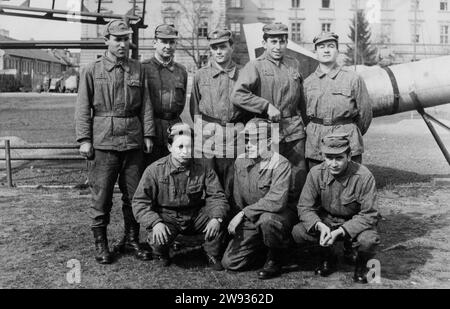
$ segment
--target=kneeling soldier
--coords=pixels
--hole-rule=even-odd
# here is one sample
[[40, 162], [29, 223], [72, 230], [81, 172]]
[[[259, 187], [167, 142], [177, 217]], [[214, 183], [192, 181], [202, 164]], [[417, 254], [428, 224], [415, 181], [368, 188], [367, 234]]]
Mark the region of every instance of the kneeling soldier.
[[[235, 163], [234, 186], [234, 197], [236, 205], [239, 211], [230, 222], [228, 228], [229, 233], [234, 235], [225, 252], [222, 263], [225, 268], [231, 270], [243, 270], [254, 266], [259, 257], [267, 251], [267, 259], [263, 268], [258, 273], [258, 279], [269, 279], [280, 275], [282, 268], [282, 255], [284, 250], [290, 243], [291, 237], [290, 232], [297, 219], [295, 209], [288, 209], [288, 196], [291, 173], [291, 165], [286, 158], [270, 150], [271, 144], [271, 134], [270, 121], [254, 118], [248, 122], [245, 128], [245, 132], [248, 139], [246, 147], [248, 155], [239, 155]], [[267, 141], [266, 148], [260, 145]]]
[[202, 161], [192, 160], [192, 132], [188, 124], [178, 123], [168, 129], [168, 147], [170, 155], [160, 159], [149, 166], [145, 171], [133, 199], [133, 211], [136, 218], [149, 232], [147, 241], [153, 250], [154, 259], [164, 266], [170, 266], [169, 249], [178, 234], [196, 234], [205, 233], [205, 241], [204, 248], [207, 254], [210, 265], [215, 270], [223, 270], [220, 260], [224, 242], [225, 230], [221, 223], [227, 214], [229, 207], [222, 188], [214, 170]]
[[298, 214], [301, 222], [295, 226], [292, 232], [294, 240], [298, 243], [315, 242], [320, 244], [320, 263], [316, 270], [316, 274], [326, 277], [333, 272], [337, 259], [333, 254], [332, 247], [338, 238], [344, 239], [344, 256], [347, 261], [356, 263], [354, 277], [354, 282], [367, 283], [367, 261], [373, 257], [377, 246], [381, 242], [376, 228], [379, 216], [375, 203], [376, 195], [375, 179], [370, 171], [362, 165], [351, 161], [351, 151], [347, 134], [329, 134], [322, 139], [321, 151], [325, 161], [321, 164], [313, 167], [309, 173], [298, 204]]

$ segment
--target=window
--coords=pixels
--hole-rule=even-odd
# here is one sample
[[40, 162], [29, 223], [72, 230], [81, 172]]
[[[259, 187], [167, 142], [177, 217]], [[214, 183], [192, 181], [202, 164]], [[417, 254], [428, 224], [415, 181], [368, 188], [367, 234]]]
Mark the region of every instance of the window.
[[206, 38], [208, 34], [208, 22], [206, 18], [202, 18], [199, 25], [198, 30], [198, 37], [202, 38]]
[[297, 22], [293, 22], [292, 24], [291, 22], [291, 40], [295, 41], [296, 42], [300, 42], [301, 40], [301, 23]]
[[331, 32], [331, 23], [322, 23], [322, 32]]
[[322, 8], [330, 8], [330, 4], [331, 0], [322, 0]]
[[300, 0], [292, 0], [291, 5], [292, 8], [300, 8]]
[[419, 24], [412, 24], [411, 27], [411, 42], [414, 43], [419, 43], [420, 41], [421, 25]]
[[230, 0], [230, 8], [241, 8], [242, 6], [241, 0]]
[[267, 9], [273, 9], [274, 7], [274, 1], [272, 0], [260, 0], [260, 8]]
[[205, 66], [208, 62], [208, 55], [200, 55], [200, 63], [201, 67]]
[[419, 10], [420, 8], [420, 0], [411, 0], [411, 10]]
[[441, 25], [440, 28], [440, 44], [448, 44], [449, 40], [448, 39], [449, 29], [449, 25]]
[[391, 8], [391, 0], [382, 0], [381, 4], [381, 8], [384, 10], [387, 10]]
[[230, 24], [230, 30], [235, 34], [233, 35], [239, 36], [241, 33], [241, 24], [237, 22], [233, 22], [231, 23]]
[[447, 11], [448, 9], [448, 0], [441, 0], [440, 3], [440, 10], [443, 11]]
[[382, 24], [381, 26], [380, 43], [391, 43], [392, 31], [392, 25], [390, 24]]

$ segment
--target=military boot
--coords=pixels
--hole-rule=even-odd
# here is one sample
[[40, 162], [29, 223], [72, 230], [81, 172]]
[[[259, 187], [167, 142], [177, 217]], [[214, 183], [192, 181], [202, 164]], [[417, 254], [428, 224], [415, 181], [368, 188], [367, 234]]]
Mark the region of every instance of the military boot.
[[331, 247], [320, 247], [319, 250], [319, 264], [315, 270], [315, 274], [323, 277], [327, 277], [334, 272], [336, 266], [337, 260], [336, 256], [334, 255]]
[[370, 260], [371, 256], [366, 253], [360, 252], [359, 253], [358, 251], [355, 265], [355, 269], [353, 279], [354, 282], [363, 284], [368, 283], [367, 279], [367, 275], [369, 270], [367, 267], [367, 262]]
[[128, 208], [123, 210], [124, 218], [124, 235], [120, 242], [116, 245], [115, 250], [122, 253], [133, 253], [137, 259], [145, 261], [152, 259], [150, 252], [142, 248], [139, 242], [139, 237], [140, 225], [136, 222], [130, 208], [129, 210]]
[[267, 259], [263, 267], [258, 273], [258, 278], [262, 280], [270, 279], [276, 277], [280, 276], [282, 271], [281, 264], [281, 260], [279, 255], [275, 250], [277, 249], [269, 249], [267, 256]]
[[344, 259], [345, 263], [349, 265], [354, 265], [356, 264], [357, 254], [357, 249], [355, 248], [353, 248], [352, 243], [350, 240], [345, 240], [344, 243], [344, 252], [343, 250]]
[[107, 235], [107, 231], [106, 227], [99, 227], [97, 228], [92, 228], [93, 232], [95, 241], [95, 247], [96, 253], [95, 258], [98, 263], [103, 264], [111, 264], [112, 262], [112, 256], [109, 250], [108, 245]]

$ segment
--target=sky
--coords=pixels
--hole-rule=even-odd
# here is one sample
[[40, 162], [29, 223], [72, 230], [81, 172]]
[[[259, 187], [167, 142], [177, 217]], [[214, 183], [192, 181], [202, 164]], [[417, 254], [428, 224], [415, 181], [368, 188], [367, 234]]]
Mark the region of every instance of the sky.
[[[37, 40], [80, 40], [81, 32], [81, 23], [77, 23], [62, 21], [54, 21], [42, 19], [0, 15], [0, 29], [5, 29], [10, 32], [9, 36], [15, 39], [24, 40], [28, 40], [32, 39]], [[80, 2], [79, 0], [66, 0], [68, 1], [57, 0], [56, 3], [55, 9], [66, 10], [70, 10], [70, 7]], [[51, 0], [30, 0], [30, 6], [32, 7], [51, 8]], [[21, 4], [26, 0], [0, 0], [0, 4], [5, 5], [14, 5], [16, 6]]]

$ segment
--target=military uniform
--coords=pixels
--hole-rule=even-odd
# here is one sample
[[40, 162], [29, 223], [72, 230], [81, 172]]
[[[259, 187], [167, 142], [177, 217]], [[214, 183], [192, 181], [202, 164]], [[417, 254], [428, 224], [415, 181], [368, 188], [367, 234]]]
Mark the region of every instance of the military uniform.
[[[273, 105], [281, 112], [280, 131], [280, 141], [279, 150], [282, 155], [288, 159], [292, 166], [292, 181], [291, 200], [296, 203], [307, 175], [304, 153], [305, 149], [305, 140], [304, 123], [306, 115], [306, 107], [303, 92], [303, 80], [300, 72], [299, 61], [286, 55], [280, 61], [273, 59], [267, 52], [254, 61], [250, 61], [241, 71], [233, 93], [232, 100], [233, 104], [243, 109], [266, 118], [269, 104]], [[266, 35], [287, 35], [288, 31], [286, 26], [279, 24], [266, 25], [263, 29]]]
[[[288, 160], [278, 153], [269, 152], [265, 158], [258, 157], [254, 159], [248, 158], [244, 153], [238, 157], [235, 162], [234, 189], [233, 193], [237, 211], [243, 211], [244, 215], [243, 220], [237, 227], [233, 238], [226, 249], [222, 262], [224, 268], [232, 270], [244, 270], [255, 266], [255, 262], [268, 250], [269, 254], [268, 259], [275, 259], [278, 264], [281, 258], [279, 254], [282, 250], [287, 248], [291, 241], [291, 229], [297, 220], [295, 210], [289, 208], [288, 204], [289, 186], [291, 178], [291, 165]], [[257, 120], [253, 119], [247, 124], [246, 128]], [[274, 256], [278, 252], [278, 257]]]
[[[155, 129], [155, 133], [154, 148], [151, 154], [146, 156], [146, 163], [147, 167], [151, 163], [169, 154], [167, 147], [167, 136], [166, 131], [172, 125], [181, 121], [180, 116], [185, 106], [188, 75], [185, 67], [172, 59], [167, 63], [163, 63], [155, 56], [150, 59], [143, 61], [143, 65], [146, 71], [146, 75], [151, 101], [154, 107]], [[172, 39], [178, 38], [178, 31], [169, 25], [159, 25], [155, 31], [155, 38]]]
[[[307, 107], [307, 114], [310, 121], [306, 129], [306, 144], [305, 157], [311, 161], [310, 167], [320, 163], [323, 159], [320, 152], [320, 142], [322, 138], [331, 133], [338, 132], [345, 132], [349, 134], [351, 151], [353, 159], [361, 164], [361, 156], [364, 150], [362, 137], [367, 131], [372, 119], [372, 110], [368, 93], [366, 86], [362, 78], [350, 68], [341, 67], [336, 64], [330, 72], [326, 74], [319, 67], [306, 79], [304, 84]], [[335, 34], [326, 33], [315, 38], [315, 45], [327, 41], [332, 40], [337, 42], [338, 38]]]
[[[126, 59], [116, 62], [105, 54], [94, 62], [87, 65], [82, 71], [76, 109], [76, 127], [77, 141], [81, 143], [89, 142], [93, 144], [94, 150], [94, 157], [88, 161], [89, 183], [91, 189], [93, 204], [89, 211], [94, 232], [100, 229], [104, 229], [106, 238], [106, 228], [110, 221], [110, 215], [114, 186], [118, 178], [119, 187], [122, 193], [123, 209], [126, 233], [132, 233], [135, 240], [139, 232], [139, 227], [132, 213], [131, 202], [143, 170], [143, 138], [155, 136], [152, 107], [147, 86], [145, 82], [145, 72], [140, 63], [131, 59]], [[124, 22], [120, 21], [112, 21], [106, 27], [106, 33], [112, 35], [123, 35], [129, 33]]]
[[[376, 228], [379, 219], [379, 215], [376, 203], [376, 188], [374, 176], [366, 167], [350, 160], [345, 171], [339, 176], [332, 175], [325, 162], [312, 168], [308, 176], [298, 204], [298, 214], [300, 221], [293, 229], [292, 234], [295, 241], [300, 244], [310, 242], [319, 243], [320, 232], [316, 230], [317, 223], [321, 222], [328, 226], [332, 231], [341, 227], [345, 231], [344, 242], [346, 249], [351, 251], [351, 247], [364, 257], [363, 264], [374, 255], [377, 247], [380, 242], [380, 238]], [[341, 138], [340, 135], [330, 135], [324, 137], [325, 143], [329, 143], [328, 149], [322, 146], [321, 151], [325, 153], [330, 153], [330, 148], [339, 148], [338, 142]], [[348, 138], [345, 144], [349, 145]]]
[[[133, 212], [137, 219], [149, 232], [148, 241], [156, 256], [167, 256], [170, 246], [178, 234], [201, 234], [211, 219], [216, 218], [221, 221], [228, 215], [229, 206], [216, 174], [212, 168], [201, 160], [192, 160], [188, 166], [177, 168], [172, 163], [171, 154], [151, 164], [145, 171], [133, 199]], [[224, 226], [221, 224], [221, 229], [215, 238], [206, 240], [204, 246], [206, 253], [212, 256], [218, 256], [222, 253], [225, 239]], [[152, 228], [161, 221], [170, 229], [169, 242], [165, 245], [159, 245], [152, 242]]]
[[[197, 134], [198, 141], [196, 141], [195, 150], [197, 156], [212, 159], [211, 163], [217, 173], [226, 195], [228, 199], [232, 198], [233, 176], [233, 168], [236, 155], [236, 138], [237, 132], [234, 125], [236, 123], [243, 121], [243, 113], [236, 107], [232, 104], [230, 99], [232, 91], [239, 74], [239, 67], [232, 61], [227, 69], [223, 69], [212, 59], [209, 64], [198, 71], [194, 76], [192, 90], [190, 98], [190, 108], [191, 116], [195, 123], [197, 129], [196, 133], [201, 132], [201, 136]], [[210, 45], [217, 44], [230, 41], [232, 34], [230, 30], [214, 30], [208, 37]], [[233, 124], [228, 130], [227, 124]]]

